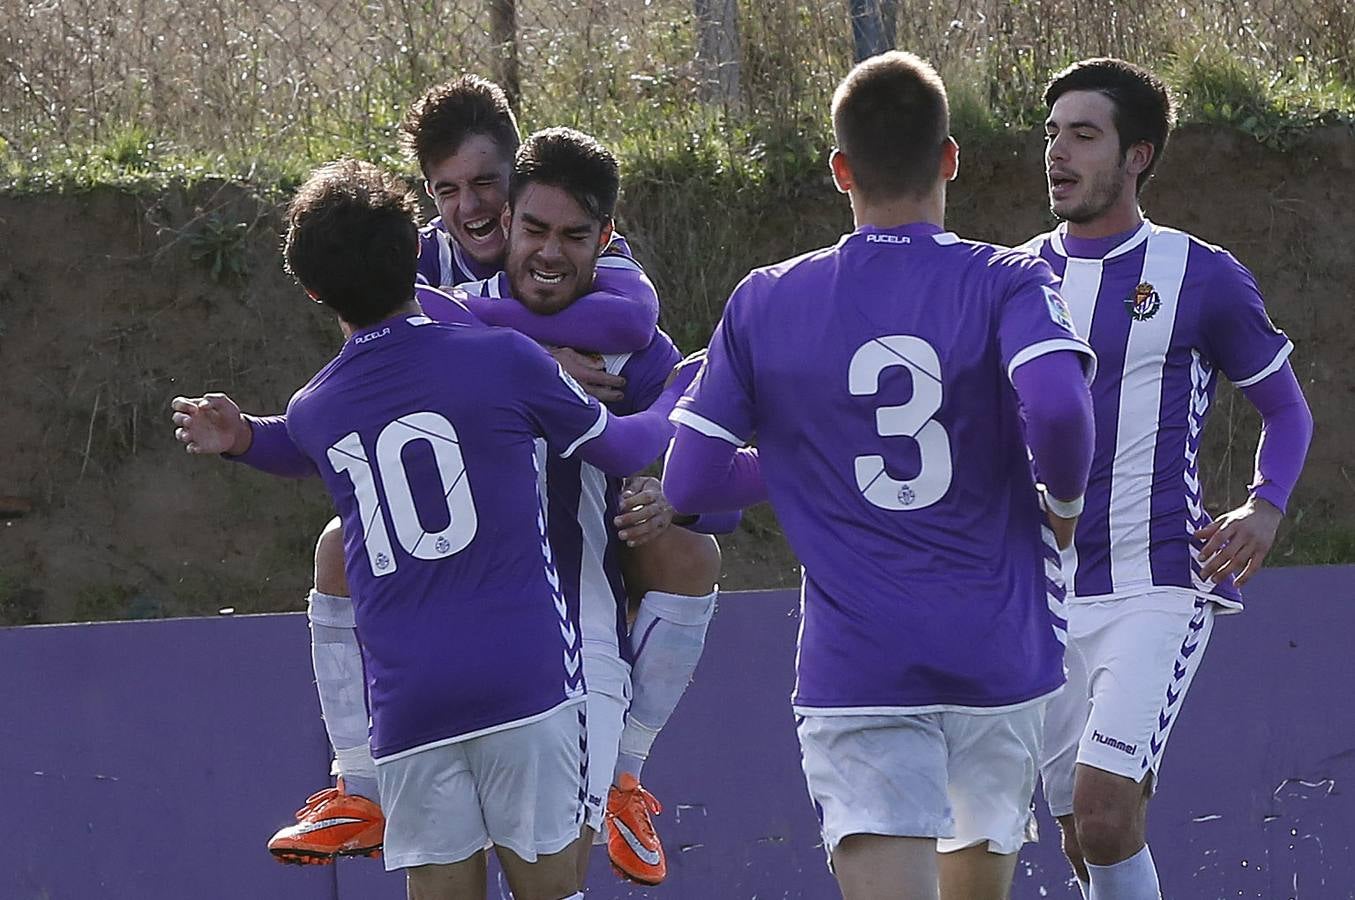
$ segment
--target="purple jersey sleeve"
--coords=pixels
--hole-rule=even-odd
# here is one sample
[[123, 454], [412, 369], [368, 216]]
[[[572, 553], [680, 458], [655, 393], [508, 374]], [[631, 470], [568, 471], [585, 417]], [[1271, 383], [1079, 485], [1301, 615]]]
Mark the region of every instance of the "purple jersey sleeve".
[[1246, 387], [1259, 382], [1280, 368], [1294, 347], [1285, 334], [1275, 327], [1266, 312], [1263, 299], [1251, 273], [1226, 251], [1215, 250], [1216, 265], [1201, 300], [1199, 331], [1205, 354], [1237, 387]]
[[755, 288], [755, 272], [738, 285], [727, 303], [720, 322], [712, 336], [706, 360], [686, 396], [681, 399], [673, 415], [673, 421], [709, 437], [719, 438], [739, 448], [747, 444], [753, 435], [754, 427], [752, 376], [739, 324], [742, 309]]
[[1290, 495], [1300, 476], [1313, 431], [1312, 415], [1290, 365], [1286, 360], [1280, 370], [1241, 390], [1262, 416], [1262, 431], [1257, 451], [1255, 476], [1249, 488], [1251, 496], [1265, 500], [1284, 512]]
[[1056, 279], [1048, 264], [1041, 259], [1019, 251], [995, 254], [989, 265], [1001, 266], [1009, 277], [1009, 288], [999, 314], [998, 338], [1001, 360], [1010, 378], [1018, 367], [1042, 355], [1058, 351], [1071, 351], [1083, 357], [1085, 380], [1090, 383], [1095, 373], [1095, 356], [1085, 341], [1075, 333], [1070, 310], [1056, 291]]
[[318, 473], [313, 461], [292, 440], [288, 432], [285, 416], [272, 416], [260, 417], [245, 415], [244, 419], [250, 426], [252, 434], [252, 443], [244, 453], [236, 456], [224, 455], [225, 459], [241, 463], [269, 474], [291, 478], [315, 477]]
[[538, 314], [505, 293], [501, 298], [470, 297], [465, 301], [474, 314], [487, 324], [512, 328], [540, 342], [610, 354], [640, 351], [649, 344], [656, 330], [659, 310], [657, 293], [641, 267], [631, 257], [623, 241], [618, 240], [599, 258], [593, 291], [580, 297], [563, 310], [549, 315]]
[[1094, 434], [1093, 406], [1090, 391], [1082, 377], [1084, 358], [1067, 350], [1038, 356], [1012, 372], [1012, 381], [1022, 408], [1026, 439], [1038, 477], [1057, 500], [1074, 500], [1084, 495], [1092, 461]]
[[477, 325], [481, 322], [468, 306], [469, 294], [458, 289], [441, 290], [427, 285], [416, 285], [415, 294], [416, 299], [426, 315], [436, 321], [462, 325]]
[[663, 485], [665, 494], [676, 509], [685, 513], [719, 513], [740, 510], [768, 499], [766, 486], [761, 476], [756, 448], [737, 448], [725, 440], [704, 435], [689, 427], [679, 426], [664, 472]]

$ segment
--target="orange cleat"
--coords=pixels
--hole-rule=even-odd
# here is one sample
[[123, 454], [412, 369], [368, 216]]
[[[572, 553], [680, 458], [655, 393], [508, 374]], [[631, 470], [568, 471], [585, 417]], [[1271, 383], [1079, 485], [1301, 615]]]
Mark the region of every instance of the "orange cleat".
[[619, 784], [612, 787], [608, 797], [606, 814], [608, 855], [617, 873], [641, 884], [658, 885], [665, 879], [667, 872], [664, 850], [652, 823], [651, 816], [662, 812], [662, 804], [640, 785], [632, 774], [621, 773]]
[[310, 796], [304, 806], [296, 812], [297, 822], [278, 831], [267, 843], [268, 849], [279, 862], [294, 864], [329, 864], [339, 856], [358, 856], [379, 857], [383, 839], [385, 820], [380, 806], [365, 797], [347, 794], [341, 777], [336, 786], [324, 789]]

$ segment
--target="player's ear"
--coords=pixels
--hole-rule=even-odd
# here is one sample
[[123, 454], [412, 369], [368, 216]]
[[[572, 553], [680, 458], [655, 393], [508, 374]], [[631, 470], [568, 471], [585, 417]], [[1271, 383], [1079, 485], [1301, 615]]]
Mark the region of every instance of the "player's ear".
[[960, 165], [960, 149], [958, 143], [953, 136], [949, 136], [943, 144], [941, 162], [941, 175], [945, 181], [955, 181], [958, 176]]
[[599, 253], [607, 247], [611, 240], [614, 232], [614, 220], [609, 217], [603, 223], [600, 232], [598, 245], [597, 249]]
[[1125, 166], [1127, 173], [1136, 179], [1150, 165], [1154, 155], [1154, 149], [1152, 143], [1145, 141], [1133, 143], [1125, 152]]
[[500, 225], [502, 230], [505, 235], [509, 235], [512, 218], [512, 211], [511, 204], [505, 204], [502, 212]]
[[423, 178], [423, 188], [426, 195], [431, 199], [436, 200], [436, 198], [430, 181], [426, 178]]
[[829, 163], [834, 184], [839, 193], [847, 194], [853, 187], [854, 181], [849, 163], [845, 155], [840, 149], [834, 148], [830, 154]]
[[323, 305], [323, 301], [320, 299], [316, 293], [308, 288], [306, 288], [305, 292], [312, 302]]

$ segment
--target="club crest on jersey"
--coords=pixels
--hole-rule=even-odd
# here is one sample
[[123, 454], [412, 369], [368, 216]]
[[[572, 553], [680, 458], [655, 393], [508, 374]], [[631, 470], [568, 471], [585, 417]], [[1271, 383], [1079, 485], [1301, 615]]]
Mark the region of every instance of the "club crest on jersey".
[[375, 565], [377, 569], [383, 571], [389, 568], [391, 561], [389, 557], [384, 553], [379, 552], [375, 559]]
[[1131, 318], [1137, 321], [1142, 321], [1152, 318], [1157, 312], [1161, 305], [1161, 298], [1151, 283], [1142, 282], [1134, 290], [1133, 294], [1124, 301]]
[[904, 484], [899, 489], [897, 493], [897, 500], [905, 507], [911, 506], [916, 499], [916, 495], [912, 488], [908, 485]]

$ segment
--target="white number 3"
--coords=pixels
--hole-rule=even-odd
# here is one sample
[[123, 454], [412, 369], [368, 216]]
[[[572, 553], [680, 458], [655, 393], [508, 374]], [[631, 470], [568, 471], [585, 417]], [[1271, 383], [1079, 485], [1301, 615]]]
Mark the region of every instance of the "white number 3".
[[933, 418], [941, 407], [943, 392], [939, 358], [934, 348], [923, 339], [913, 336], [892, 335], [871, 340], [859, 348], [851, 359], [848, 376], [850, 393], [857, 396], [871, 396], [878, 392], [881, 374], [888, 368], [901, 365], [910, 371], [913, 384], [912, 397], [904, 404], [876, 408], [876, 429], [880, 437], [909, 437], [918, 444], [920, 463], [918, 474], [910, 480], [897, 480], [887, 474], [883, 457], [879, 455], [861, 455], [854, 458], [856, 482], [865, 499], [875, 506], [888, 510], [916, 510], [928, 507], [942, 499], [951, 484], [953, 469], [949, 437], [943, 426]]
[[[402, 548], [416, 559], [432, 560], [448, 557], [467, 547], [477, 531], [477, 516], [456, 431], [450, 422], [438, 413], [423, 411], [400, 417], [383, 428], [376, 442], [376, 467], [384, 485], [390, 518]], [[349, 474], [364, 529], [364, 543], [374, 577], [392, 574], [398, 568], [375, 482], [375, 472], [356, 431], [345, 436], [328, 449], [327, 457], [336, 472]], [[416, 439], [426, 441], [432, 449], [446, 503], [449, 525], [436, 533], [428, 533], [420, 521], [402, 456], [403, 449]]]

